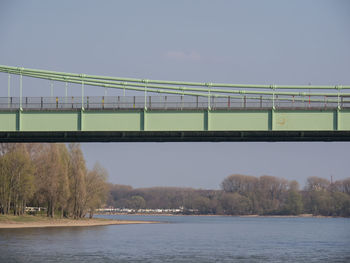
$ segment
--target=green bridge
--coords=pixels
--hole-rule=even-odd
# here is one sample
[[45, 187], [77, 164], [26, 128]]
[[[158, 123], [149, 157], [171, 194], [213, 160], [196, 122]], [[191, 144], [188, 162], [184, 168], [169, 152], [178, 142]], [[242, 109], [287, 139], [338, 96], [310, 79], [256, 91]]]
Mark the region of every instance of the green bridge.
[[[8, 97], [0, 97], [0, 142], [125, 142], [202, 141], [350, 141], [350, 86], [290, 86], [184, 82], [122, 78], [69, 73], [4, 66], [0, 66], [0, 71], [8, 75]], [[65, 96], [55, 97], [51, 89], [51, 97], [23, 97], [23, 77], [47, 80], [51, 82], [63, 82], [65, 86]], [[88, 96], [84, 94], [87, 85], [105, 89], [105, 96]], [[19, 77], [19, 97], [11, 97], [10, 90], [12, 75]], [[68, 85], [79, 85], [81, 93], [80, 97], [68, 96]], [[116, 89], [121, 93], [116, 96], [106, 96], [106, 89]], [[126, 96], [124, 91], [133, 92], [132, 96]]]

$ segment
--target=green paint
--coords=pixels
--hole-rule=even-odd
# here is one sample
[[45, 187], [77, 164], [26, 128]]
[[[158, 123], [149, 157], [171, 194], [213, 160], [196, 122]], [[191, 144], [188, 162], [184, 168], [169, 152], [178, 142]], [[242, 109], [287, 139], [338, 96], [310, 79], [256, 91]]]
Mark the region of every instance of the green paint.
[[255, 110], [210, 110], [188, 110], [184, 111], [176, 110], [123, 110], [107, 111], [103, 110], [51, 111], [6, 111], [2, 110], [0, 113], [0, 131], [103, 131], [219, 131], [266, 131], [270, 130], [285, 131], [331, 131], [335, 130], [350, 131], [350, 110], [329, 110], [325, 111], [297, 110], [263, 110], [259, 111]]
[[84, 111], [84, 130], [87, 131], [140, 131], [142, 126], [142, 111], [138, 111]]
[[343, 110], [339, 112], [338, 121], [338, 129], [343, 131], [350, 130], [350, 110]]
[[[11, 74], [20, 75], [20, 94], [18, 111], [4, 110], [0, 111], [0, 131], [93, 131], [215, 131], [331, 131], [350, 131], [350, 110], [340, 109], [339, 104], [345, 98], [345, 104], [341, 107], [349, 107], [350, 103], [347, 99], [350, 95], [350, 86], [317, 86], [265, 85], [210, 83], [153, 80], [102, 76], [60, 72], [4, 66], [0, 65], [0, 72]], [[52, 111], [46, 110], [38, 111], [32, 110], [22, 111], [22, 76], [53, 81], [65, 82], [66, 96], [68, 83], [81, 84], [81, 110], [62, 110]], [[84, 85], [105, 88], [110, 88], [135, 91], [143, 92], [145, 97], [145, 109], [107, 111], [103, 110], [91, 110], [84, 111]], [[208, 97], [207, 110], [146, 110], [146, 98], [147, 92], [153, 93], [174, 94], [184, 96]], [[251, 102], [260, 103], [261, 107], [269, 107], [273, 105], [272, 109], [256, 110], [249, 110], [249, 106], [243, 110], [231, 110], [229, 105], [227, 110], [214, 110], [215, 105], [210, 99], [221, 98], [229, 99], [228, 105], [232, 99], [243, 99]], [[305, 101], [312, 106], [325, 108], [338, 103], [338, 109], [328, 110], [297, 110], [293, 109], [283, 110], [279, 109], [281, 101], [284, 107], [293, 107]], [[8, 96], [10, 96], [10, 74], [8, 80]], [[263, 106], [262, 101], [269, 102], [269, 106]], [[7, 106], [10, 107], [10, 100]], [[323, 92], [314, 92], [319, 90]]]
[[72, 112], [62, 111], [47, 111], [43, 112], [37, 111], [24, 111], [19, 115], [21, 115], [20, 128], [21, 131], [75, 131], [79, 130], [79, 111]]
[[141, 131], [146, 131], [147, 129], [147, 112], [146, 107], [142, 113], [141, 111], [141, 117], [140, 121]]
[[17, 129], [17, 123], [18, 113], [13, 111], [14, 112], [0, 112], [0, 129], [4, 131], [16, 131]]
[[172, 111], [151, 111], [147, 112], [147, 130], [152, 131], [187, 131], [204, 130], [205, 126], [204, 117], [204, 111]]
[[332, 111], [313, 111], [309, 110], [297, 111], [289, 110], [287, 111], [275, 111], [274, 116], [273, 124], [275, 130], [291, 130], [289, 131], [297, 130], [306, 131], [311, 130], [318, 131], [325, 130], [323, 131], [330, 130], [334, 130], [334, 117], [337, 115]]
[[22, 109], [20, 109], [17, 111], [16, 120], [16, 129], [17, 131], [21, 131], [21, 125], [22, 127], [21, 120], [22, 122], [21, 114], [22, 116], [21, 112], [22, 114]]
[[208, 110], [204, 112], [204, 130], [206, 131], [210, 130], [209, 121], [210, 123], [210, 111], [208, 108]]
[[210, 130], [222, 131], [229, 130], [235, 131], [240, 130], [244, 131], [257, 130], [269, 130], [269, 110], [263, 111], [210, 111]]
[[78, 115], [78, 129], [79, 131], [83, 131], [84, 130], [83, 126], [84, 120], [84, 111], [85, 110], [81, 109]]
[[275, 128], [274, 124], [274, 120], [275, 116], [274, 115], [275, 111], [273, 108], [270, 112], [269, 110], [269, 115], [268, 126], [268, 130], [274, 130]]

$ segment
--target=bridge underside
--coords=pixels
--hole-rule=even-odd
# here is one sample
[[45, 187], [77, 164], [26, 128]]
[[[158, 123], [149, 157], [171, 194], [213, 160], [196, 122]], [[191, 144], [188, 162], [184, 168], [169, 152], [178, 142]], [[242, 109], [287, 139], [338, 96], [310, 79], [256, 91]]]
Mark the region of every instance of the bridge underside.
[[52, 132], [48, 131], [42, 132], [30, 132], [0, 132], [0, 142], [231, 142], [281, 142], [288, 141], [292, 142], [303, 141], [350, 141], [350, 131], [125, 131], [121, 132], [115, 131], [94, 131]]

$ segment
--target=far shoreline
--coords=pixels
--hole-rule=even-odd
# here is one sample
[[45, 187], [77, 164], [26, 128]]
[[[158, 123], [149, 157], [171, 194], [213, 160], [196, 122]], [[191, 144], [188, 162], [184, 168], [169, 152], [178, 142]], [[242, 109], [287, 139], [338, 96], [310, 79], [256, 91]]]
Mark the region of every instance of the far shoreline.
[[107, 213], [96, 213], [96, 215], [103, 216], [117, 215], [130, 216], [189, 216], [210, 217], [216, 216], [227, 217], [232, 217], [253, 218], [348, 218], [350, 217], [334, 216], [326, 216], [309, 214], [291, 215], [260, 215], [256, 214], [252, 215], [240, 215], [210, 214], [170, 214], [162, 213], [164, 214], [158, 213]]

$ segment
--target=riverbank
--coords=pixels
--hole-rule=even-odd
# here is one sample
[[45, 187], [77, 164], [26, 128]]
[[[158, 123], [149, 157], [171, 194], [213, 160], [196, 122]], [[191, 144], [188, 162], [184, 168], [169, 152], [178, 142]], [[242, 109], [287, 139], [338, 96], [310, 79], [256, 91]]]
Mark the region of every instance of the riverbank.
[[121, 220], [114, 220], [98, 218], [89, 219], [87, 218], [79, 219], [75, 220], [71, 219], [65, 219], [55, 218], [53, 219], [41, 216], [32, 216], [28, 215], [20, 216], [3, 216], [3, 214], [0, 218], [0, 229], [26, 228], [36, 228], [59, 227], [81, 227], [94, 226], [115, 225], [138, 224], [146, 224], [159, 223], [161, 222], [149, 221]]
[[233, 217], [240, 217], [245, 218], [260, 217], [265, 218], [263, 217], [274, 218], [341, 218], [347, 218], [349, 217], [333, 216], [326, 216], [309, 214], [289, 215], [260, 215], [256, 214], [252, 215], [236, 215], [214, 214], [178, 214], [156, 213], [97, 213], [97, 215], [113, 215], [134, 216], [189, 216], [210, 217], [216, 216]]

